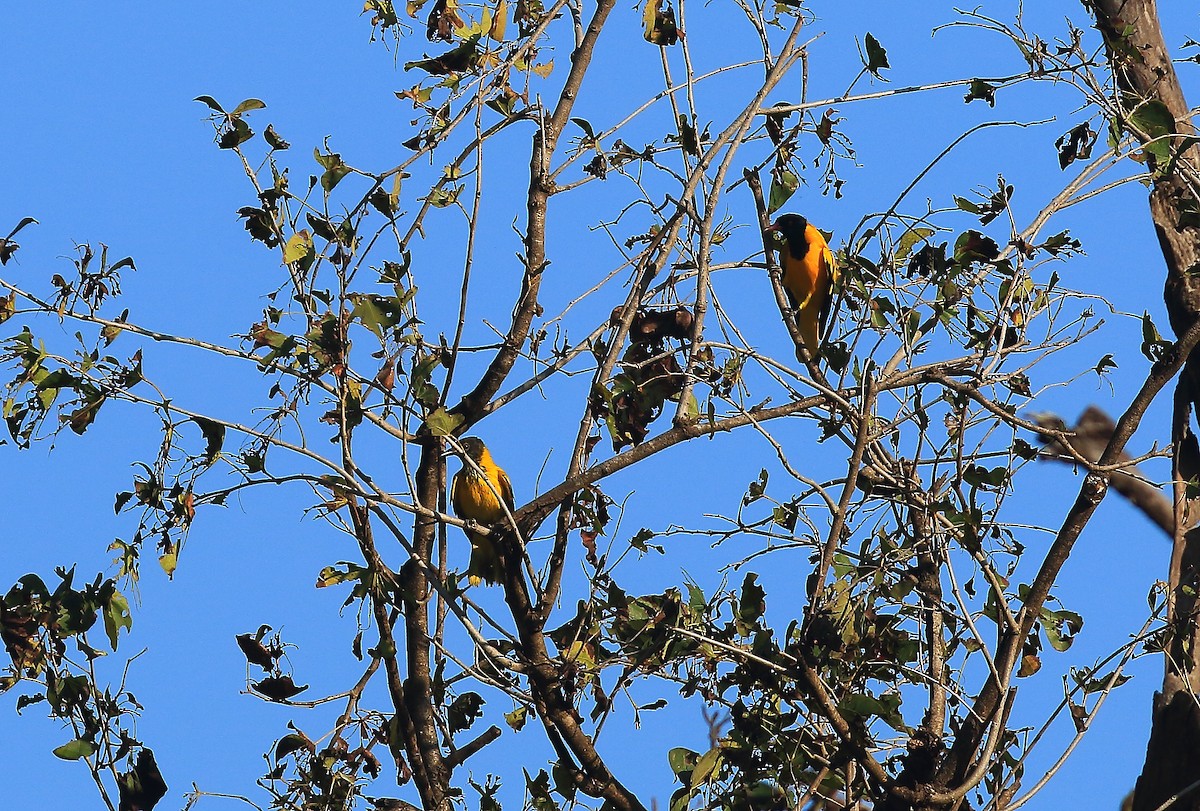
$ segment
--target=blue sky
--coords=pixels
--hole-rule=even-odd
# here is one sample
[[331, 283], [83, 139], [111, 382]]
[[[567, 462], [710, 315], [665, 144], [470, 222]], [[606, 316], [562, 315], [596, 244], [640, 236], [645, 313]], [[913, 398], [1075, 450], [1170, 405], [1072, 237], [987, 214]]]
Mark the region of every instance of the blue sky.
[[[216, 149], [199, 94], [230, 103], [254, 96], [269, 105], [251, 119], [258, 130], [270, 122], [294, 146], [288, 158], [298, 165], [325, 138], [352, 163], [373, 169], [398, 163], [412, 110], [392, 95], [415, 81], [395, 53], [369, 41], [370, 25], [350, 3], [93, 4], [70, 1], [53, 5], [10, 3], [1, 12], [0, 91], [6, 122], [0, 132], [6, 166], [0, 177], [0, 234], [28, 215], [41, 223], [20, 232], [18, 261], [3, 272], [35, 288], [64, 267], [76, 243], [105, 242], [116, 257], [132, 255], [139, 269], [124, 276], [128, 303], [146, 325], [226, 343], [260, 317], [264, 293], [278, 282], [278, 257], [249, 242], [234, 212], [252, 199], [234, 156]], [[354, 555], [344, 538], [301, 512], [311, 499], [303, 492], [270, 491], [240, 499], [198, 523], [173, 582], [147, 565], [128, 648], [148, 651], [132, 666], [129, 686], [147, 708], [136, 733], [154, 748], [172, 791], [160, 807], [180, 807], [192, 781], [210, 792], [249, 792], [262, 764], [258, 758], [290, 720], [319, 735], [329, 715], [274, 706], [244, 695], [244, 664], [232, 638], [263, 623], [284, 624], [298, 678], [315, 693], [340, 690], [357, 666], [346, 651], [356, 618], [337, 615], [344, 593], [311, 588], [320, 567]], [[999, 172], [1018, 187], [1013, 207], [1018, 223], [1030, 219], [1062, 183], [1052, 144], [1056, 136], [1081, 119], [1067, 88], [1044, 86], [999, 95], [996, 108], [963, 103], [960, 88], [838, 106], [861, 166], [845, 165], [845, 197], [822, 196], [814, 182], [791, 203], [839, 239], [867, 212], [881, 210], [959, 131], [985, 120], [1056, 121], [1039, 129], [998, 128], [977, 134], [913, 193], [947, 206], [951, 195], [993, 184]], [[82, 440], [70, 435], [27, 452], [0, 447], [0, 486], [7, 495], [6, 542], [0, 545], [0, 589], [27, 572], [75, 564], [85, 577], [109, 567], [107, 544], [130, 531], [128, 519], [112, 516], [113, 493], [128, 488], [133, 462], [157, 449], [154, 420], [116, 407]], [[858, 70], [857, 42], [870, 30], [889, 50], [891, 87], [1021, 70], [1016, 52], [973, 30], [930, 30], [955, 18], [950, 4], [812, 3], [810, 98], [837, 96]], [[1085, 666], [1140, 627], [1148, 589], [1166, 574], [1167, 544], [1141, 516], [1114, 499], [1102, 506], [1067, 568], [1058, 596], [1088, 620], [1081, 640], [1052, 666]], [[1124, 313], [1150, 312], [1164, 329], [1160, 262], [1141, 187], [1133, 183], [1073, 210], [1044, 233], [1070, 228], [1088, 254], [1055, 268], [1068, 286], [1110, 299]], [[705, 512], [732, 512], [747, 482], [773, 463], [769, 447], [737, 435], [690, 443], [605, 487], [618, 500], [633, 492], [622, 532], [698, 521]], [[1150, 702], [1162, 665], [1149, 657], [1134, 664], [1135, 680], [1114, 695], [1066, 768], [1028, 808], [1114, 806], [1132, 785], [1141, 763]], [[12, 807], [92, 807], [97, 803], [85, 770], [49, 755], [66, 734], [31, 708], [18, 718], [0, 705], [0, 739], [23, 741], [0, 762], [0, 782]], [[1073, 419], [1089, 402], [1119, 411], [1146, 373], [1138, 321], [1108, 315], [1103, 337], [1064, 357], [1060, 370], [1083, 370], [1110, 351], [1120, 365], [1105, 381], [1092, 375], [1043, 395], [1036, 407]], [[478, 428], [527, 499], [552, 445], [560, 462], [572, 438], [553, 398], [530, 401], [520, 416], [502, 411]], [[603, 92], [584, 96], [576, 113], [595, 122], [619, 116], [636, 105], [621, 95], [655, 69], [658, 54], [638, 35], [639, 14], [624, 3], [598, 58]], [[665, 761], [646, 758], [665, 744], [704, 746], [700, 720], [650, 713], [637, 734], [609, 731], [602, 746], [637, 789], [664, 802], [672, 788]], [[222, 410], [239, 383], [254, 385], [250, 370], [209, 364], [199, 355], [175, 349], [153, 355], [147, 370], [192, 408]], [[1080, 481], [1064, 466], [1038, 465], [1024, 474], [1011, 519], [1056, 526]], [[505, 325], [515, 244], [504, 199], [493, 207], [495, 281], [486, 280], [478, 314]], [[595, 219], [590, 209], [571, 215], [571, 228], [551, 234], [552, 246], [579, 243], [578, 260], [545, 293], [549, 313], [573, 297], [573, 282], [606, 247], [603, 235], [582, 230]], [[681, 584], [682, 570], [711, 588], [710, 553], [676, 546], [670, 556], [629, 562], [646, 593]], [[719, 289], [732, 314], [749, 320], [774, 305], [763, 279], [741, 270]], [[456, 271], [426, 281], [428, 333], [448, 330], [457, 288]], [[1200, 16], [1177, 3], [1162, 7], [1169, 45], [1200, 38]], [[1058, 1], [1027, 12], [1028, 28], [1064, 34], [1063, 15], [1082, 20], [1076, 4]], [[694, 17], [694, 47], [701, 59], [722, 58], [739, 43]], [[517, 183], [508, 205], [519, 211], [525, 159], [516, 140], [510, 165], [496, 165], [494, 184]], [[1134, 441], [1138, 451], [1167, 442], [1166, 410], [1158, 406]], [[792, 588], [800, 554], [762, 571], [769, 595]], [[534, 730], [488, 749], [474, 770], [502, 763], [509, 746], [539, 747]], [[1046, 678], [1038, 685], [1046, 699], [1019, 705], [1036, 721], [1057, 687]], [[1179, 66], [1192, 102], [1200, 98], [1200, 68]], [[684, 489], [666, 485], [672, 470], [705, 470]], [[838, 448], [821, 446], [811, 465], [836, 470]], [[780, 431], [800, 449], [814, 440], [807, 427]], [[762, 342], [782, 342], [782, 326], [764, 317]], [[480, 318], [471, 320], [467, 343], [491, 339]], [[435, 263], [442, 247], [435, 242], [416, 248], [424, 262]], [[982, 11], [1006, 19], [1014, 4], [989, 2]], [[725, 203], [742, 218], [749, 203], [732, 191]], [[621, 192], [603, 190], [590, 199], [599, 211]], [[716, 2], [690, 14], [724, 15]], [[862, 81], [856, 92], [889, 86]], [[43, 324], [68, 336], [75, 327]], [[737, 89], [733, 77], [713, 89]]]

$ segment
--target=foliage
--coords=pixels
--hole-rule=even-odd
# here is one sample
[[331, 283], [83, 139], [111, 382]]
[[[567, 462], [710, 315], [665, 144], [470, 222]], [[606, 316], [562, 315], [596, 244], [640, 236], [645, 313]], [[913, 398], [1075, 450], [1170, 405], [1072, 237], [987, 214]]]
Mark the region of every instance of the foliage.
[[[809, 183], [838, 198], [856, 159], [847, 118], [791, 81], [811, 70], [801, 36], [810, 12], [794, 1], [727, 4], [761, 52], [734, 54], [705, 74], [694, 68], [704, 17], [685, 25], [685, 4], [646, 0], [631, 25], [613, 0], [461, 4], [456, 0], [368, 1], [372, 38], [394, 49], [410, 86], [395, 94], [415, 115], [395, 166], [367, 168], [323, 142], [308, 156], [262, 122], [266, 101], [197, 98], [209, 110], [215, 143], [245, 169], [250, 192], [236, 211], [249, 237], [282, 267], [259, 317], [229, 346], [160, 331], [116, 304], [133, 261], [82, 245], [70, 279], [55, 274], [39, 291], [3, 277], [4, 422], [15, 446], [87, 431], [118, 402], [155, 415], [162, 443], [114, 502], [132, 530], [113, 544], [118, 572], [75, 591], [70, 571], [53, 592], [31, 574], [4, 596], [0, 617], [17, 711], [41, 702], [72, 731], [55, 755], [87, 762], [110, 806], [152, 808], [166, 790], [151, 752], [128, 731], [141, 708], [126, 687], [101, 688], [87, 631], [101, 620], [113, 651], [132, 621], [126, 598], [152, 555], [168, 577], [185, 565], [189, 532], [232, 495], [280, 484], [308, 488], [311, 511], [353, 541], [353, 560], [330, 561], [315, 586], [342, 590], [362, 629], [345, 645], [362, 665], [361, 678], [331, 698], [307, 703], [272, 627], [238, 636], [253, 696], [298, 709], [335, 698], [346, 707], [329, 736], [279, 730], [260, 783], [274, 808], [499, 808], [513, 784], [540, 811], [574, 804], [630, 811], [647, 805], [606, 762], [595, 741], [606, 726], [666, 709], [708, 713], [710, 746], [662, 753], [676, 779], [669, 809], [760, 809], [846, 800], [891, 809], [1008, 802], [1021, 788], [1034, 737], [1011, 728], [1016, 679], [1036, 679], [1049, 654], [1070, 649], [1084, 618], [1053, 598], [1059, 561], [1031, 552], [1008, 506], [1042, 437], [1070, 444], [1068, 432], [1022, 416], [1064, 373], [1046, 360], [1085, 341], [1100, 327], [1092, 299], [1063, 285], [1055, 268], [1082, 251], [1067, 229], [1045, 237], [1045, 222], [1095, 189], [1095, 162], [1072, 175], [1035, 221], [1021, 225], [1011, 203], [1022, 190], [1004, 178], [938, 202], [913, 203], [909, 188], [836, 238], [841, 275], [821, 361], [786, 357], [802, 344], [763, 225]], [[503, 524], [471, 528], [495, 541], [503, 597], [468, 586], [463, 521], [445, 513], [446, 458], [494, 412], [518, 410], [545, 390], [559, 415], [541, 430], [572, 447]], [[1110, 157], [1133, 154], [1166, 173], [1177, 155], [1160, 135], [1171, 123], [1151, 101], [1120, 121], [1112, 117], [1093, 43], [1072, 25], [1053, 45], [1020, 27], [967, 13], [960, 22], [985, 29], [1018, 52], [1028, 69], [1016, 77], [956, 80], [967, 100], [996, 105], [1016, 83], [1050, 82], [1090, 117], [1045, 139], [1064, 171], [1092, 160], [1105, 112], [1113, 119]], [[710, 511], [730, 513], [698, 526], [625, 529], [608, 477], [722, 432], [763, 437], [780, 464]], [[212, 362], [253, 368], [264, 383], [244, 415], [194, 410], [151, 379], [149, 358], [165, 343], [199, 348]], [[589, 74], [602, 71], [601, 34], [662, 53], [663, 75], [576, 116], [576, 100], [606, 92]], [[628, 562], [652, 555], [680, 561], [699, 538], [714, 545], [729, 578], [713, 589], [691, 581], [643, 594]], [[1111, 663], [1078, 670], [1065, 700], [1081, 734], [1099, 698], [1118, 685], [1138, 637]], [[553, 763], [514, 762], [512, 773], [477, 779], [469, 759], [499, 738], [548, 740]], [[722, 277], [737, 270], [738, 285], [773, 286], [780, 311], [743, 324], [723, 304]], [[884, 81], [897, 51], [864, 31], [861, 68], [837, 103], [849, 104], [862, 77]], [[792, 593], [768, 593], [754, 568], [808, 559]], [[467, 340], [498, 296], [512, 305], [511, 321], [484, 347]], [[504, 259], [502, 229], [482, 213], [505, 202], [521, 215], [515, 260]], [[1159, 372], [1182, 360], [1145, 317], [1146, 353]], [[552, 235], [559, 218], [570, 229], [587, 220], [612, 241], [561, 245]], [[528, 176], [488, 190], [485, 210], [484, 166], [527, 164]], [[738, 92], [712, 103], [694, 90], [736, 75]], [[25, 219], [0, 244], [0, 262], [12, 257]], [[1112, 357], [1099, 352], [1075, 371], [1103, 373]], [[788, 331], [783, 361], [760, 347]], [[394, 781], [408, 799], [376, 796]], [[676, 471], [658, 487], [687, 486]], [[59, 319], [80, 330], [64, 339]]]

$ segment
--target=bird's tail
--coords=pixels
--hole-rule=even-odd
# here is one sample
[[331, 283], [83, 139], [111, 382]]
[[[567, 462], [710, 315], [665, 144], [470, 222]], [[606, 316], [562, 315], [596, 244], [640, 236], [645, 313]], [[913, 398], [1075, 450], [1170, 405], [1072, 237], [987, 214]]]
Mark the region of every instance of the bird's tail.
[[815, 360], [818, 356], [820, 345], [820, 322], [819, 315], [814, 308], [810, 307], [799, 311], [797, 321], [802, 340], [811, 357]]
[[491, 539], [480, 535], [471, 535], [469, 538], [472, 548], [467, 574], [470, 585], [476, 586], [482, 583], [493, 585], [499, 581], [499, 561], [494, 544]]

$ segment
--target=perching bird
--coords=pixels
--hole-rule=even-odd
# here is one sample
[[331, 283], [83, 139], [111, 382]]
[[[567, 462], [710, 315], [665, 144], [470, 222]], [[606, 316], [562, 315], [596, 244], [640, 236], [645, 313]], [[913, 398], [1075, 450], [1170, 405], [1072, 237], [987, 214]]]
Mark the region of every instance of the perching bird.
[[833, 254], [821, 233], [800, 214], [782, 214], [765, 232], [782, 234], [786, 242], [786, 249], [780, 250], [782, 266], [782, 282], [790, 302], [797, 312], [797, 321], [803, 342], [813, 360], [818, 356], [820, 341], [832, 302], [831, 289], [839, 273]]
[[[462, 468], [453, 477], [451, 489], [451, 501], [454, 513], [462, 519], [492, 526], [503, 526], [507, 519], [506, 505], [510, 514], [515, 508], [513, 492], [508, 475], [495, 462], [482, 440], [476, 437], [465, 437], [459, 441], [465, 457]], [[467, 572], [470, 584], [474, 586], [482, 582], [494, 585], [500, 577], [499, 562], [493, 538], [465, 529], [472, 551]]]

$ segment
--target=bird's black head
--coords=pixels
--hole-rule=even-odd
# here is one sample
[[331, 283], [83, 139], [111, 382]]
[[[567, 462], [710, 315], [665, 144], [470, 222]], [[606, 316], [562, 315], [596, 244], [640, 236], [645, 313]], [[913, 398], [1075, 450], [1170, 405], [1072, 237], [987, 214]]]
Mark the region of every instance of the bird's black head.
[[798, 214], [789, 213], [779, 216], [773, 224], [768, 228], [766, 232], [782, 234], [787, 243], [789, 254], [795, 259], [802, 259], [808, 251], [809, 245], [805, 235], [809, 223], [806, 218]]
[[472, 436], [468, 436], [459, 440], [462, 449], [462, 453], [478, 464], [482, 459], [483, 455], [486, 451], [486, 447], [480, 438]]

